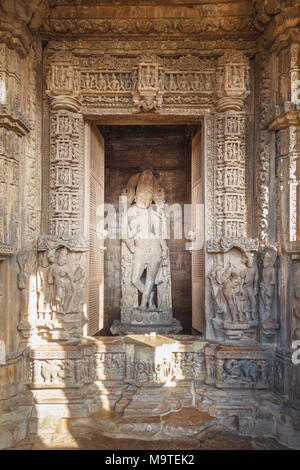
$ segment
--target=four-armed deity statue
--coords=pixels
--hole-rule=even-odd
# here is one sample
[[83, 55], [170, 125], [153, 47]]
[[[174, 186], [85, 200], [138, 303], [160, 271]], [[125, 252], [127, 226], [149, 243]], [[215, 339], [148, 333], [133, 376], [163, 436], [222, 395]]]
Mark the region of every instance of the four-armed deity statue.
[[166, 240], [167, 228], [167, 219], [165, 209], [165, 198], [164, 191], [150, 169], [133, 175], [122, 192], [122, 199], [124, 203], [124, 209], [122, 215], [122, 240], [121, 255], [122, 283], [121, 322], [115, 321], [111, 329], [113, 334], [140, 333], [154, 332], [163, 333], [177, 333], [182, 329], [180, 323], [173, 318], [172, 311], [171, 278], [169, 252]]

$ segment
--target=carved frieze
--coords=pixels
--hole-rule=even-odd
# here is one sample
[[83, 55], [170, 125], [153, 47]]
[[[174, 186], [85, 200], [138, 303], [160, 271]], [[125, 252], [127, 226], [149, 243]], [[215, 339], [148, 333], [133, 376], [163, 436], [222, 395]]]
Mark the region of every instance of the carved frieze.
[[138, 358], [126, 361], [126, 381], [142, 386], [160, 386], [167, 383], [174, 383], [183, 380], [191, 380], [204, 381], [205, 377], [205, 362], [203, 353], [197, 352], [173, 352], [171, 357], [161, 357], [159, 361], [141, 360]]
[[242, 17], [238, 16], [229, 18], [225, 17], [203, 18], [200, 19], [196, 18], [159, 19], [155, 18], [142, 20], [137, 18], [108, 20], [102, 19], [65, 19], [51, 18], [48, 24], [43, 24], [42, 28], [47, 31], [53, 31], [54, 33], [93, 34], [97, 33], [103, 35], [131, 35], [139, 34], [146, 35], [167, 33], [171, 35], [181, 34], [185, 35], [200, 34], [222, 34], [237, 33], [245, 30], [250, 32], [254, 31], [251, 17]]
[[172, 356], [172, 360], [174, 364], [174, 369], [176, 372], [175, 380], [191, 380], [204, 381], [205, 375], [205, 360], [203, 352], [174, 352]]
[[31, 372], [30, 387], [42, 389], [45, 388], [77, 388], [86, 383], [92, 383], [95, 379], [94, 352], [92, 348], [84, 348], [80, 349], [70, 349], [66, 350], [56, 349], [40, 349], [32, 350], [30, 354], [30, 368]]
[[263, 389], [269, 387], [269, 383], [271, 371], [270, 359], [265, 351], [261, 350], [244, 351], [240, 350], [232, 350], [224, 348], [220, 348], [216, 353], [217, 373], [216, 386], [222, 388], [250, 388]]
[[222, 237], [220, 238], [215, 238], [207, 240], [207, 251], [212, 253], [215, 252], [226, 252], [234, 247], [238, 247], [242, 251], [246, 253], [253, 252], [257, 251], [259, 243], [258, 239], [236, 238], [226, 238]]
[[215, 90], [216, 62], [215, 58], [201, 58], [197, 56], [186, 55], [175, 59], [162, 56], [144, 54], [133, 57], [119, 57], [105, 53], [87, 57], [69, 50], [66, 45], [66, 51], [49, 52], [48, 59], [47, 92], [50, 98], [52, 109], [68, 109], [72, 111], [78, 110], [81, 104], [86, 108], [135, 107], [138, 112], [145, 112], [156, 111], [165, 106], [177, 106], [189, 104], [196, 106], [212, 106]]
[[95, 355], [95, 360], [96, 380], [122, 380], [125, 375], [125, 354], [122, 352], [98, 351]]

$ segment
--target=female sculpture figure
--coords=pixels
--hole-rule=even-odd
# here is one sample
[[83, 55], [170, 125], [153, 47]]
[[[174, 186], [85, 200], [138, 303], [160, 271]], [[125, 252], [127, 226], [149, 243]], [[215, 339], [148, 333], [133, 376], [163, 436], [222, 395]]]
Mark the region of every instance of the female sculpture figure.
[[73, 274], [67, 262], [67, 249], [63, 247], [56, 250], [56, 257], [55, 261], [50, 268], [48, 274], [48, 283], [54, 285], [54, 300], [55, 304], [52, 309], [60, 313], [72, 313], [72, 301], [74, 290], [73, 281], [74, 283]]

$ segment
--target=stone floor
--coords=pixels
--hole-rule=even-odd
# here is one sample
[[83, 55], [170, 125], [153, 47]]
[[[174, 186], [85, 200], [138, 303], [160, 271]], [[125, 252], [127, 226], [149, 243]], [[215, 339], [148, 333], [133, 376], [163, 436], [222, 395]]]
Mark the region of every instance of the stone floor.
[[[211, 420], [210, 416], [193, 408], [185, 408], [178, 412], [169, 413], [167, 416], [148, 418], [147, 423], [136, 423], [144, 426], [145, 431], [138, 434], [139, 438], [136, 437], [138, 433], [130, 432], [131, 425], [127, 419], [110, 416], [97, 416], [92, 423], [87, 420], [61, 421], [58, 427], [50, 433], [46, 423], [39, 435], [23, 441], [14, 449], [23, 450], [44, 450], [48, 449], [59, 450], [283, 450], [288, 449], [274, 439], [266, 437], [255, 438], [238, 435], [228, 428]], [[123, 429], [123, 436], [127, 428], [131, 438], [121, 437], [113, 434], [115, 428], [117, 433]], [[113, 420], [116, 427], [111, 427]], [[108, 430], [110, 435], [103, 431]], [[201, 421], [203, 426], [198, 426]]]
[[212, 429], [204, 431], [200, 437], [196, 439], [170, 439], [166, 440], [160, 439], [156, 440], [130, 439], [119, 439], [108, 437], [96, 432], [84, 435], [65, 436], [67, 435], [55, 436], [47, 442], [42, 442], [40, 438], [33, 439], [32, 442], [25, 441], [19, 445], [16, 449], [21, 450], [100, 450], [287, 450], [287, 448], [279, 444], [275, 439], [267, 438], [262, 438], [256, 439], [240, 436], [217, 429]]

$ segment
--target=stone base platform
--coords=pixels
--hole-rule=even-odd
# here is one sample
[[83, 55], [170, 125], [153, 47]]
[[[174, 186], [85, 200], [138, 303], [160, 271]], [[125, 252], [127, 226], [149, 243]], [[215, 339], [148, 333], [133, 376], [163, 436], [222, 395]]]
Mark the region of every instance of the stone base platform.
[[74, 420], [68, 424], [63, 420], [53, 433], [42, 430], [39, 436], [33, 435], [23, 440], [13, 449], [20, 450], [125, 450], [168, 450], [172, 451], [181, 450], [285, 450], [289, 449], [273, 438], [265, 437], [256, 438], [252, 436], [245, 436], [239, 435], [231, 428], [212, 422], [212, 418], [194, 408], [186, 408], [178, 412], [173, 412], [162, 417], [140, 421], [139, 424], [141, 429], [139, 437], [131, 436], [131, 430], [133, 425], [128, 419], [107, 417], [107, 427], [114, 420], [115, 426], [128, 431], [127, 437], [120, 437], [109, 435], [97, 428], [95, 419], [94, 425]]
[[143, 324], [144, 325], [134, 324], [124, 324], [117, 320], [114, 321], [110, 329], [111, 333], [114, 335], [118, 335], [123, 336], [121, 335], [139, 334], [143, 335], [144, 334], [149, 334], [153, 332], [164, 335], [174, 334], [178, 334], [182, 330], [182, 326], [177, 319], [173, 318], [172, 324], [168, 325], [151, 324], [147, 325]]
[[[107, 448], [123, 448], [118, 439], [132, 447], [154, 449], [165, 448], [184, 449], [211, 448], [207, 437], [211, 431], [221, 448], [235, 449], [233, 436], [226, 442], [225, 435], [238, 436], [236, 442], [255, 448], [258, 439], [277, 438], [282, 444], [292, 448], [300, 448], [299, 408], [288, 408], [274, 386], [273, 352], [257, 344], [238, 346], [228, 343], [211, 342], [196, 336], [178, 335], [126, 335], [128, 336], [86, 338], [77, 346], [63, 346], [55, 344], [43, 344], [24, 351], [24, 389], [9, 389], [19, 397], [12, 409], [10, 400], [2, 415], [3, 420], [0, 435], [0, 448], [18, 448], [18, 442], [38, 449], [38, 441], [47, 448], [89, 448], [102, 448], [96, 441], [96, 436], [104, 436]], [[266, 439], [266, 446], [280, 445]], [[207, 447], [201, 447], [203, 441]]]

